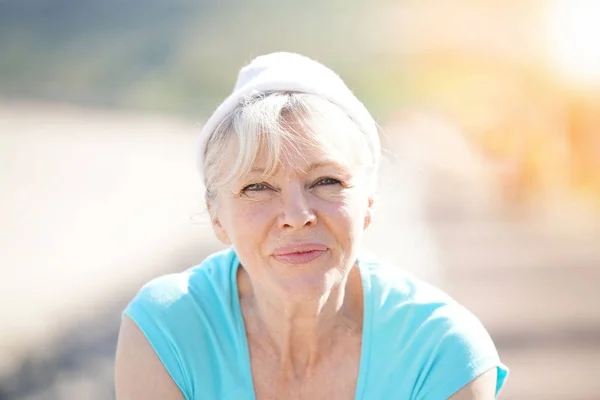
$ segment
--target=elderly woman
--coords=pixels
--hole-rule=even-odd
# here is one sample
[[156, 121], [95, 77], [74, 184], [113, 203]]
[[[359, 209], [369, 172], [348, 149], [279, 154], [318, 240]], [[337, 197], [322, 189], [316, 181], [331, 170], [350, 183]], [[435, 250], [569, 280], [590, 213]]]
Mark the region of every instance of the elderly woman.
[[275, 53], [258, 57], [241, 70], [233, 94], [224, 101], [204, 126], [199, 143], [199, 166], [206, 186], [206, 203], [215, 234], [229, 248], [208, 257], [201, 264], [180, 273], [160, 277], [145, 285], [124, 311], [115, 364], [116, 395], [118, 400], [143, 399], [313, 399], [408, 399], [421, 400], [456, 399], [495, 399], [508, 374], [487, 332], [474, 315], [440, 291], [395, 267], [361, 257], [361, 240], [371, 221], [380, 147], [376, 124], [365, 108], [335, 73], [318, 62], [296, 54]]

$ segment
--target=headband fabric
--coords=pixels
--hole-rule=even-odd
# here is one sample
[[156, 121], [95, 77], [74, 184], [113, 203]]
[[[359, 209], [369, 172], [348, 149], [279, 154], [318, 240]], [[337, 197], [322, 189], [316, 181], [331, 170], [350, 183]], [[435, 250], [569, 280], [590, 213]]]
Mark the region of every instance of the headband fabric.
[[373, 157], [379, 159], [380, 146], [377, 125], [365, 106], [356, 97], [337, 74], [322, 64], [305, 56], [299, 54], [286, 52], [276, 52], [257, 57], [239, 71], [236, 83], [232, 93], [221, 103], [204, 125], [200, 134], [198, 146], [198, 166], [202, 179], [204, 179], [204, 161], [207, 144], [215, 130], [225, 117], [236, 109], [245, 98], [255, 93], [280, 92], [299, 92], [318, 95], [335, 104], [347, 113], [368, 137]]

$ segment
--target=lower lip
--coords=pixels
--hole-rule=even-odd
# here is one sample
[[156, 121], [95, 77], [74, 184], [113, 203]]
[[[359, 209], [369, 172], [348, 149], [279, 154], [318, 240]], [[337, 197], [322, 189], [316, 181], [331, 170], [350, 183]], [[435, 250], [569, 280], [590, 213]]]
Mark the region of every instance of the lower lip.
[[284, 254], [274, 255], [274, 258], [279, 261], [287, 264], [291, 264], [295, 265], [308, 263], [316, 259], [322, 255], [327, 251], [323, 250], [313, 250], [313, 251], [297, 253], [290, 253]]

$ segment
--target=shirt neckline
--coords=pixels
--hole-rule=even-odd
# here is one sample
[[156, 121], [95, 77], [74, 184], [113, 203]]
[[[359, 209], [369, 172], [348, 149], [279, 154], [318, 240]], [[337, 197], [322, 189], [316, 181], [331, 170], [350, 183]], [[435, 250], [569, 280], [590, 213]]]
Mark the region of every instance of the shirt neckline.
[[[366, 266], [357, 258], [357, 265], [360, 273], [363, 291], [363, 327], [361, 345], [361, 352], [359, 366], [359, 371], [355, 393], [355, 400], [363, 399], [367, 379], [371, 342], [373, 311], [371, 289], [371, 279]], [[232, 285], [232, 302], [240, 345], [238, 361], [244, 370], [244, 385], [250, 391], [251, 399], [255, 400], [255, 393], [252, 375], [249, 350], [245, 326], [241, 310], [237, 280], [237, 273], [240, 266], [239, 260], [234, 250], [232, 248], [233, 257], [231, 265], [231, 273], [230, 277]]]

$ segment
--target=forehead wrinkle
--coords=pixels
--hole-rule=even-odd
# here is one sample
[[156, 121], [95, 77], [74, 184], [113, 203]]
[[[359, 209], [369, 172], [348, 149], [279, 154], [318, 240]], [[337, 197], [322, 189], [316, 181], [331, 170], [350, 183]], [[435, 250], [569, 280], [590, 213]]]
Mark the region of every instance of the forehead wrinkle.
[[[306, 175], [315, 170], [321, 168], [328, 167], [332, 167], [345, 170], [343, 171], [348, 173], [348, 166], [344, 164], [334, 160], [326, 160], [324, 161], [317, 161], [312, 163], [306, 168], [293, 165], [284, 166], [281, 164], [278, 165], [273, 172], [272, 176], [277, 175], [282, 169], [286, 172], [291, 175], [297, 175], [302, 174]], [[250, 172], [250, 175], [256, 175], [262, 178], [266, 178], [268, 174], [267, 173], [266, 168], [258, 166], [253, 168]]]

